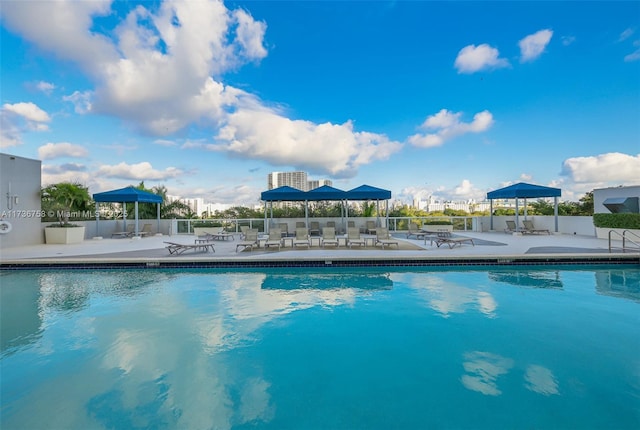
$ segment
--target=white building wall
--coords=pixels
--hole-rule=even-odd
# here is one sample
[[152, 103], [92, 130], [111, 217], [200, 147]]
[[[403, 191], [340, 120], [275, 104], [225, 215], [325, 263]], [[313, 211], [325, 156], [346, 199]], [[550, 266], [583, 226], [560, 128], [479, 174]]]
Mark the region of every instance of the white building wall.
[[636, 197], [640, 198], [640, 185], [635, 186], [626, 186], [598, 189], [594, 189], [593, 193], [594, 203], [594, 213], [612, 213], [603, 204], [604, 201], [609, 198], [632, 197]]
[[4, 234], [0, 234], [0, 249], [12, 247], [45, 243], [41, 220], [41, 161], [0, 153], [0, 219], [10, 223], [12, 227], [11, 232]]

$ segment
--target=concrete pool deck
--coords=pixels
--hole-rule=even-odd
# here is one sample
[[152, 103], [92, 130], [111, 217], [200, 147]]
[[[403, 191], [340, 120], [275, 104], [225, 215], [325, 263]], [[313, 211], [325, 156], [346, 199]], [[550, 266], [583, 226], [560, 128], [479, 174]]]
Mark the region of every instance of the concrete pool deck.
[[[129, 263], [145, 264], [149, 266], [158, 266], [188, 263], [225, 263], [243, 265], [271, 262], [283, 265], [308, 262], [371, 261], [381, 264], [385, 262], [408, 262], [416, 264], [462, 262], [486, 261], [492, 263], [526, 261], [546, 263], [572, 261], [608, 261], [640, 264], [640, 252], [622, 252], [618, 249], [610, 253], [608, 240], [593, 237], [558, 234], [546, 235], [515, 235], [498, 232], [481, 233], [460, 231], [453, 234], [457, 237], [473, 238], [475, 245], [465, 242], [451, 248], [445, 244], [439, 247], [427, 240], [406, 239], [406, 235], [400, 232], [393, 235], [401, 242], [400, 249], [392, 248], [368, 247], [361, 249], [313, 247], [309, 249], [296, 249], [286, 246], [279, 250], [259, 248], [252, 251], [236, 252], [239, 235], [233, 240], [213, 241], [215, 252], [198, 252], [188, 250], [179, 255], [171, 255], [166, 248], [166, 241], [193, 245], [195, 237], [191, 235], [156, 236], [139, 239], [113, 239], [87, 240], [79, 244], [57, 245], [37, 245], [11, 248], [0, 251], [0, 266], [4, 269], [37, 265], [63, 265], [86, 264], [91, 265]], [[614, 247], [621, 248], [621, 242], [616, 242]]]

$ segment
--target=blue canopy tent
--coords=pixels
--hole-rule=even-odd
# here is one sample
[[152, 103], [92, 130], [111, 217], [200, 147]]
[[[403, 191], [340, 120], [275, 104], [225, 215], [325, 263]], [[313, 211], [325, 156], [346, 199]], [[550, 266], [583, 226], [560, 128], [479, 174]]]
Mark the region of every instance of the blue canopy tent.
[[306, 193], [298, 189], [288, 186], [282, 186], [261, 193], [261, 200], [265, 202], [265, 232], [268, 232], [267, 213], [267, 201], [270, 205], [270, 217], [273, 218], [273, 202], [296, 201], [306, 201]]
[[138, 202], [149, 203], [157, 203], [157, 211], [158, 233], [160, 229], [160, 204], [163, 203], [163, 197], [131, 186], [125, 188], [99, 193], [93, 194], [93, 198], [96, 203], [96, 233], [98, 236], [99, 204], [101, 202], [122, 203], [123, 207], [123, 215], [124, 227], [126, 231], [126, 208], [125, 203], [135, 202], [135, 234], [137, 238], [139, 233], [138, 218]]
[[561, 190], [557, 188], [547, 187], [538, 185], [523, 183], [518, 183], [487, 193], [487, 197], [490, 201], [490, 227], [493, 231], [493, 199], [515, 199], [516, 205], [516, 226], [519, 230], [519, 207], [518, 203], [520, 198], [525, 199], [525, 217], [526, 215], [526, 198], [535, 198], [554, 197], [555, 232], [558, 232], [558, 199], [561, 195]]
[[[347, 192], [347, 200], [357, 201], [376, 200], [376, 209], [378, 216], [378, 225], [380, 224], [379, 219], [379, 204], [380, 200], [386, 200], [385, 215], [387, 219], [386, 225], [388, 226], [388, 201], [391, 197], [391, 191], [364, 184]], [[347, 212], [347, 219], [348, 217], [348, 210]]]
[[[344, 225], [344, 214], [345, 202], [347, 198], [347, 194], [345, 191], [332, 187], [328, 185], [324, 185], [319, 187], [312, 190], [306, 192], [307, 201], [339, 201], [341, 204], [341, 221]], [[305, 219], [308, 226], [308, 212], [307, 205], [305, 205]]]
[[[267, 202], [282, 201], [305, 201], [305, 218], [308, 222], [308, 210], [307, 203], [310, 201], [340, 201], [345, 203], [349, 200], [356, 201], [375, 200], [379, 203], [380, 200], [387, 200], [391, 198], [391, 191], [378, 188], [367, 185], [363, 185], [346, 192], [342, 190], [326, 185], [322, 186], [306, 192], [287, 186], [283, 186], [270, 190], [261, 193], [261, 200], [265, 202], [265, 227], [267, 224]], [[345, 213], [348, 219], [348, 209]], [[388, 213], [388, 203], [387, 205], [387, 215]], [[271, 209], [271, 218], [272, 216], [272, 207]]]

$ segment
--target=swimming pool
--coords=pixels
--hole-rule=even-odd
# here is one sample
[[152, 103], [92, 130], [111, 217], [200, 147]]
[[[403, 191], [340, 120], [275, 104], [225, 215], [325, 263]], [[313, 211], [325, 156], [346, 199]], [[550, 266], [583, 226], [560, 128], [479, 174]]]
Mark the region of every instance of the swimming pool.
[[226, 270], [159, 270], [21, 271], [1, 273], [1, 429], [157, 428], [162, 429], [297, 429], [536, 428], [640, 428], [640, 268], [619, 265], [456, 268], [381, 268]]

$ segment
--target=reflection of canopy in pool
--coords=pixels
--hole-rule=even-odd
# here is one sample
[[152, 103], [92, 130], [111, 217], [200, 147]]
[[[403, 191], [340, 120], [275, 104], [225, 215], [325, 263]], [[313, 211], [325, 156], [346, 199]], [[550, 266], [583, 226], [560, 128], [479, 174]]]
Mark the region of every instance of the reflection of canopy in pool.
[[343, 289], [378, 290], [388, 290], [393, 288], [393, 282], [387, 274], [345, 273], [302, 273], [300, 274], [271, 274], [266, 276], [262, 283], [262, 289], [281, 290], [316, 289], [320, 290]]
[[507, 283], [511, 285], [538, 288], [555, 288], [559, 289], [563, 288], [563, 283], [560, 279], [559, 272], [542, 270], [538, 271], [524, 271], [518, 270], [516, 271], [507, 271], [503, 272], [493, 271], [488, 271], [488, 276], [492, 281]]
[[595, 272], [596, 286], [597, 293], [609, 296], [618, 297], [640, 302], [640, 270], [599, 270]]

